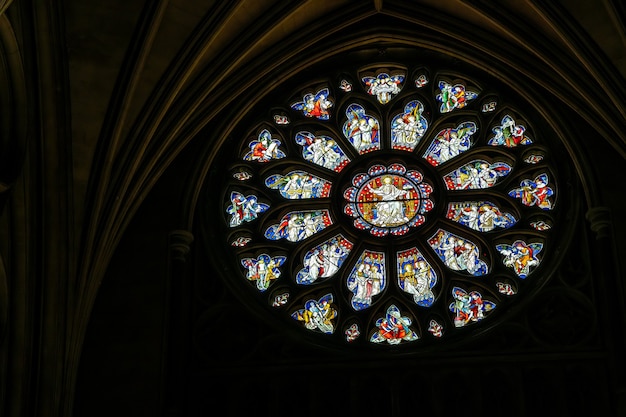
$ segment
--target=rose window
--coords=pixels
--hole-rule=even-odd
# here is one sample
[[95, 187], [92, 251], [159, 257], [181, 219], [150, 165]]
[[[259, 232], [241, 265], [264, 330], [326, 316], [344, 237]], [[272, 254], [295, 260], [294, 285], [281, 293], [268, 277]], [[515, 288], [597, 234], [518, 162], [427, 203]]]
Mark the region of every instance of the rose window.
[[232, 262], [227, 280], [239, 292], [303, 335], [346, 346], [419, 346], [463, 334], [469, 329], [497, 323], [498, 313], [542, 281], [542, 271], [550, 255], [550, 235], [557, 222], [559, 194], [556, 169], [551, 165], [548, 144], [541, 131], [533, 128], [543, 123], [528, 117], [510, 103], [519, 97], [504, 97], [487, 88], [481, 88], [470, 78], [386, 64], [384, 68], [347, 72], [342, 76], [296, 89], [282, 97], [271, 95], [270, 114], [227, 148], [222, 162], [230, 173], [220, 207], [226, 250], [223, 261]]

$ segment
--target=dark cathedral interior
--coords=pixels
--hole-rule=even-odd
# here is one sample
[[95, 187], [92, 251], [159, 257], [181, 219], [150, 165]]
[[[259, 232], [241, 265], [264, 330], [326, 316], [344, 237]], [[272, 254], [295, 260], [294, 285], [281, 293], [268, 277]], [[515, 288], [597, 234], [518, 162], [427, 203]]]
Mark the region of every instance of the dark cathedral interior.
[[[7, 417], [144, 417], [369, 415], [626, 416], [626, 237], [624, 172], [626, 162], [626, 7], [621, 0], [507, 0], [365, 0], [361, 1], [195, 0], [0, 0], [0, 377], [0, 415]], [[478, 205], [509, 211], [510, 223], [487, 229], [487, 219], [461, 224], [461, 205], [478, 210]], [[311, 266], [315, 247], [331, 241], [334, 232], [341, 238], [334, 270]], [[498, 176], [462, 189], [462, 170], [476, 161], [500, 169]], [[277, 182], [302, 171], [325, 187], [295, 196]], [[410, 287], [399, 256], [429, 267], [425, 290]], [[445, 250], [441, 239], [462, 236], [472, 259]], [[321, 217], [309, 228], [288, 224], [302, 213]], [[396, 129], [403, 113], [416, 128], [402, 138]], [[378, 279], [362, 286], [357, 280], [373, 264]], [[315, 156], [312, 144], [321, 137], [333, 152]], [[464, 313], [463, 304], [473, 293], [480, 302]], [[407, 325], [389, 336], [384, 327], [397, 322]], [[535, 253], [512, 257], [515, 246]], [[238, 197], [255, 208], [238, 211]], [[355, 134], [349, 118], [365, 122]], [[497, 144], [499, 134], [517, 140]]]

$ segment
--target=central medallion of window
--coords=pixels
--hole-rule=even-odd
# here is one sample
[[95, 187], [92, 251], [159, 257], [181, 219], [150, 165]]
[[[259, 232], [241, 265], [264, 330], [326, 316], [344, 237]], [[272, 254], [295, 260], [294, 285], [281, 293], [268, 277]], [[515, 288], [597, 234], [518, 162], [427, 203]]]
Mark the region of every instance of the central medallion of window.
[[407, 170], [402, 164], [394, 164], [387, 167], [380, 165], [374, 165], [370, 167], [367, 173], [360, 173], [353, 178], [352, 185], [344, 193], [344, 198], [347, 202], [344, 207], [344, 212], [354, 218], [353, 224], [357, 229], [368, 230], [375, 236], [384, 236], [390, 233], [394, 235], [402, 235], [408, 232], [411, 227], [419, 226], [425, 222], [424, 214], [432, 209], [434, 203], [428, 198], [433, 190], [430, 184], [423, 182], [423, 175], [417, 170]]

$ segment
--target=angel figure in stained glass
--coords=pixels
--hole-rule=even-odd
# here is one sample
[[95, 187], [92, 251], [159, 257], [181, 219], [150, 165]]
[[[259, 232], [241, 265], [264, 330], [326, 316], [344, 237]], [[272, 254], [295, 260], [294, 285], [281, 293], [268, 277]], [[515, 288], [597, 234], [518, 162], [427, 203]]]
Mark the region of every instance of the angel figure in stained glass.
[[539, 174], [534, 180], [526, 179], [522, 180], [519, 188], [514, 189], [509, 192], [509, 196], [521, 199], [522, 204], [529, 206], [536, 206], [542, 209], [547, 210], [552, 209], [552, 203], [548, 198], [553, 195], [553, 190], [548, 185], [549, 180], [547, 174]]
[[452, 291], [453, 301], [448, 308], [455, 314], [454, 321], [455, 327], [462, 327], [472, 322], [476, 322], [481, 320], [485, 317], [485, 313], [489, 312], [495, 308], [496, 304], [488, 300], [484, 300], [481, 294], [477, 291], [473, 291], [468, 294], [464, 289], [455, 286]]
[[286, 175], [275, 174], [270, 176], [266, 179], [265, 184], [268, 188], [277, 189], [284, 198], [291, 199], [306, 199], [327, 197], [330, 192], [331, 182], [327, 181], [303, 171], [293, 171]]
[[257, 215], [265, 211], [269, 208], [269, 205], [263, 203], [259, 203], [257, 197], [253, 195], [245, 196], [239, 192], [233, 191], [231, 194], [230, 199], [232, 204], [227, 207], [227, 213], [231, 215], [230, 222], [230, 227], [235, 227], [240, 225], [245, 222], [249, 222], [257, 218]]
[[310, 330], [318, 330], [327, 334], [332, 334], [334, 331], [334, 323], [331, 321], [337, 317], [337, 312], [333, 306], [333, 294], [328, 294], [317, 300], [311, 299], [305, 302], [305, 308], [295, 311], [292, 315], [293, 318], [304, 323], [305, 327]]
[[412, 320], [406, 316], [402, 316], [400, 311], [394, 304], [388, 307], [385, 317], [379, 318], [376, 322], [377, 331], [371, 336], [370, 341], [375, 343], [386, 342], [393, 345], [398, 344], [403, 341], [413, 341], [419, 338], [418, 334], [411, 329]]
[[365, 153], [379, 148], [379, 125], [376, 119], [366, 114], [364, 108], [357, 104], [351, 104], [346, 110], [347, 121], [344, 123], [343, 132], [345, 136], [359, 153]]
[[362, 80], [367, 90], [368, 94], [376, 96], [378, 101], [382, 104], [387, 104], [395, 95], [399, 93], [401, 89], [401, 85], [404, 80], [404, 75], [393, 75], [391, 76], [386, 73], [381, 73], [376, 77], [363, 77]]
[[488, 142], [489, 145], [496, 146], [514, 147], [521, 145], [531, 144], [532, 140], [525, 135], [525, 127], [521, 125], [516, 125], [514, 119], [509, 115], [505, 115], [501, 121], [501, 125], [497, 126], [492, 129], [494, 135]]
[[446, 186], [449, 190], [478, 189], [485, 189], [494, 186], [500, 177], [504, 177], [510, 173], [511, 167], [507, 164], [503, 162], [498, 162], [490, 164], [486, 161], [482, 160], [474, 160], [447, 174], [444, 178]]
[[477, 130], [477, 125], [473, 122], [463, 122], [455, 128], [448, 128], [441, 130], [433, 140], [424, 156], [431, 165], [437, 166], [449, 160], [470, 149], [472, 145], [471, 137]]
[[330, 98], [328, 88], [324, 88], [315, 93], [317, 94], [308, 93], [303, 96], [303, 101], [295, 103], [291, 105], [292, 109], [301, 111], [307, 117], [313, 117], [322, 120], [328, 120], [330, 117], [329, 109], [334, 105]]
[[272, 281], [277, 279], [281, 273], [278, 267], [282, 266], [286, 259], [286, 257], [282, 256], [271, 257], [265, 254], [262, 254], [255, 259], [253, 258], [245, 258], [241, 260], [241, 264], [247, 269], [246, 279], [256, 282], [256, 286], [260, 291], [264, 291], [268, 289]]
[[319, 245], [308, 251], [303, 260], [304, 268], [300, 270], [296, 276], [296, 282], [299, 284], [308, 285], [314, 282], [319, 278], [326, 278], [331, 277], [339, 270], [352, 247], [352, 243], [340, 235], [338, 235]]
[[418, 260], [412, 263], [405, 263], [402, 267], [402, 272], [398, 273], [399, 287], [406, 292], [413, 295], [413, 298], [416, 304], [425, 307], [431, 306], [434, 301], [434, 296], [432, 288], [436, 282], [436, 276], [431, 266], [425, 260]]
[[343, 151], [331, 137], [321, 135], [316, 136], [309, 132], [304, 131], [296, 133], [295, 140], [303, 148], [302, 155], [304, 159], [318, 165], [336, 172], [340, 172], [350, 161]]
[[440, 229], [428, 242], [432, 248], [448, 268], [458, 271], [466, 271], [475, 276], [485, 275], [488, 271], [488, 267], [486, 263], [479, 259], [479, 249], [475, 244], [458, 236]]
[[543, 249], [543, 243], [533, 243], [527, 244], [521, 240], [517, 240], [512, 244], [501, 244], [496, 246], [496, 249], [504, 256], [503, 261], [504, 265], [513, 269], [516, 274], [522, 279], [526, 278], [530, 272], [531, 267], [539, 265], [540, 261], [537, 257], [537, 254]]
[[280, 159], [286, 156], [284, 152], [279, 149], [280, 141], [272, 138], [270, 133], [266, 128], [259, 134], [257, 139], [250, 141], [249, 146], [250, 150], [244, 155], [243, 159], [246, 161], [250, 161], [267, 162], [274, 159]]
[[440, 92], [435, 98], [441, 103], [440, 110], [441, 113], [449, 112], [455, 109], [459, 109], [465, 107], [469, 101], [477, 97], [479, 95], [474, 92], [466, 90], [465, 86], [461, 84], [452, 85], [444, 81], [440, 81], [438, 85]]
[[361, 256], [361, 260], [355, 266], [347, 281], [347, 287], [353, 294], [351, 304], [355, 310], [361, 310], [369, 307], [372, 303], [372, 297], [379, 294], [384, 288], [386, 282], [385, 278], [384, 257], [382, 253], [366, 252]]
[[265, 233], [266, 238], [272, 240], [286, 239], [291, 242], [298, 242], [306, 239], [323, 229], [332, 223], [327, 210], [322, 210], [318, 211], [291, 212], [285, 215], [278, 224], [273, 225], [268, 228]]
[[392, 144], [395, 149], [409, 150], [413, 150], [419, 142], [429, 126], [422, 114], [424, 110], [422, 103], [414, 99], [406, 105], [404, 109], [404, 113], [395, 116], [391, 123], [392, 135]]
[[466, 202], [462, 203], [450, 203], [448, 207], [448, 213], [446, 217], [472, 229], [482, 232], [488, 232], [493, 230], [497, 227], [502, 228], [508, 228], [515, 224], [517, 221], [513, 215], [500, 211], [500, 209], [489, 202]]

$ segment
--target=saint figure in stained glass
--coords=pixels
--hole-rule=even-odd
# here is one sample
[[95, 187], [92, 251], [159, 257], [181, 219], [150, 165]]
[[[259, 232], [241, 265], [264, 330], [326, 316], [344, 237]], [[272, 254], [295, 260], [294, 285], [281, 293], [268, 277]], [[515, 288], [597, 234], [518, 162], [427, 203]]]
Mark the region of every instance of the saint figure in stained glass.
[[413, 298], [416, 304], [423, 307], [430, 307], [434, 301], [434, 295], [432, 289], [438, 280], [434, 270], [421, 254], [416, 247], [403, 251], [397, 253], [397, 263], [398, 284], [401, 289], [406, 292], [413, 295]]
[[373, 117], [366, 114], [364, 107], [358, 104], [350, 104], [346, 110], [347, 119], [343, 126], [343, 133], [357, 151], [362, 154], [380, 149], [380, 138], [379, 133], [380, 129], [378, 121]]
[[521, 125], [516, 125], [514, 119], [509, 115], [505, 115], [501, 121], [501, 125], [497, 126], [492, 129], [494, 136], [488, 140], [488, 144], [494, 146], [515, 147], [519, 145], [526, 145], [532, 143], [532, 140], [525, 135], [525, 127]]
[[333, 305], [333, 294], [327, 294], [318, 300], [312, 299], [306, 301], [303, 308], [292, 313], [292, 318], [301, 322], [303, 322], [305, 327], [310, 330], [317, 330], [323, 333], [330, 334], [334, 333], [334, 325], [333, 321], [337, 316], [337, 311]]
[[390, 344], [398, 344], [404, 341], [413, 341], [419, 338], [418, 334], [410, 328], [412, 321], [408, 316], [402, 316], [400, 310], [394, 305], [390, 305], [387, 310], [385, 317], [379, 318], [376, 322], [377, 331], [371, 336], [370, 341], [376, 343], [386, 342]]
[[230, 227], [235, 227], [240, 225], [245, 222], [249, 222], [255, 220], [259, 214], [264, 212], [269, 208], [268, 204], [258, 202], [258, 198], [254, 195], [245, 196], [239, 192], [233, 191], [230, 196], [230, 199], [232, 204], [227, 207], [227, 213], [231, 215], [230, 222]]
[[444, 181], [448, 190], [485, 189], [494, 186], [500, 177], [504, 177], [510, 173], [511, 167], [507, 164], [503, 162], [496, 162], [491, 164], [484, 160], [475, 160], [458, 168], [444, 176]]
[[454, 287], [452, 291], [453, 301], [448, 308], [454, 313], [454, 323], [456, 327], [462, 327], [473, 322], [476, 322], [484, 319], [486, 313], [492, 311], [496, 306], [496, 304], [490, 301], [483, 299], [482, 295], [477, 291], [472, 291], [469, 293], [465, 290], [459, 287]]
[[337, 235], [308, 251], [304, 257], [303, 261], [304, 267], [296, 274], [296, 281], [298, 284], [307, 285], [311, 284], [320, 278], [326, 278], [331, 277], [338, 272], [353, 246], [352, 242], [348, 240], [341, 235]]
[[305, 131], [300, 131], [295, 136], [295, 142], [303, 147], [302, 155], [305, 160], [333, 171], [340, 172], [350, 161], [350, 160], [336, 142], [335, 140], [328, 136], [322, 135], [317, 136]]
[[440, 110], [441, 113], [445, 113], [450, 112], [455, 109], [460, 109], [465, 107], [469, 101], [474, 99], [479, 95], [475, 92], [467, 90], [463, 84], [459, 83], [452, 85], [444, 81], [440, 81], [438, 85], [440, 90], [440, 94], [437, 94], [436, 99], [441, 103]]
[[330, 109], [333, 105], [333, 103], [329, 96], [329, 92], [328, 88], [323, 88], [315, 94], [311, 93], [308, 93], [303, 96], [303, 101], [294, 103], [291, 106], [292, 109], [301, 111], [304, 116], [324, 120], [328, 120], [330, 117]]
[[439, 229], [435, 235], [429, 239], [429, 243], [432, 248], [448, 268], [457, 271], [466, 271], [471, 274], [477, 276], [485, 275], [488, 271], [488, 267], [486, 263], [479, 258], [479, 248], [471, 241], [441, 229]]
[[268, 188], [277, 189], [284, 198], [289, 199], [299, 199], [322, 198], [328, 197], [330, 193], [331, 187], [331, 182], [303, 171], [293, 171], [285, 175], [275, 174], [270, 176], [266, 179], [265, 184]]
[[324, 229], [332, 223], [328, 210], [320, 210], [316, 211], [307, 211], [291, 212], [285, 215], [278, 224], [273, 225], [268, 228], [265, 233], [265, 237], [270, 240], [276, 240], [285, 239], [291, 242], [296, 242], [304, 240]]
[[376, 96], [378, 101], [382, 104], [386, 104], [396, 95], [401, 91], [403, 80], [404, 82], [404, 75], [398, 74], [394, 75], [390, 75], [386, 73], [381, 73], [375, 77], [368, 76], [361, 78], [368, 93], [368, 94]]
[[501, 244], [496, 246], [496, 249], [504, 256], [503, 261], [504, 265], [513, 269], [513, 270], [520, 278], [525, 279], [530, 272], [531, 267], [536, 267], [541, 262], [537, 256], [539, 252], [543, 249], [543, 243], [533, 243], [527, 244], [521, 240], [517, 240], [511, 244]]
[[267, 162], [271, 160], [284, 158], [286, 155], [279, 147], [281, 143], [278, 139], [273, 139], [270, 132], [265, 128], [258, 136], [258, 137], [249, 143], [249, 151], [244, 155], [243, 160], [248, 161]]
[[424, 157], [429, 163], [435, 167], [449, 160], [470, 149], [472, 145], [472, 136], [477, 130], [477, 125], [473, 122], [463, 122], [455, 128], [450, 128], [442, 129], [435, 137], [424, 155]]
[[280, 276], [281, 272], [279, 267], [283, 265], [286, 260], [286, 256], [280, 256], [272, 257], [266, 254], [262, 254], [256, 258], [245, 258], [241, 260], [241, 264], [247, 269], [247, 279], [255, 282], [258, 290], [263, 291], [267, 290], [272, 282]]
[[352, 307], [356, 310], [362, 310], [371, 306], [373, 297], [379, 294], [386, 286], [385, 256], [383, 252], [364, 251], [355, 265], [350, 275], [347, 280], [347, 287], [353, 294], [351, 301]]
[[477, 202], [455, 202], [449, 203], [446, 217], [474, 230], [482, 232], [489, 232], [497, 228], [508, 228], [515, 224], [517, 221], [513, 215], [509, 213], [503, 212], [496, 206], [489, 202], [483, 201]]
[[403, 113], [394, 117], [391, 123], [392, 135], [392, 147], [395, 149], [411, 151], [418, 145], [428, 127], [427, 121], [422, 114], [424, 110], [423, 104], [417, 100], [413, 100], [406, 105]]
[[527, 206], [536, 206], [542, 209], [547, 210], [552, 209], [552, 201], [548, 198], [554, 194], [552, 188], [548, 187], [549, 180], [547, 174], [539, 174], [534, 180], [526, 179], [522, 180], [519, 188], [514, 189], [509, 192], [509, 196], [520, 199], [522, 203]]

